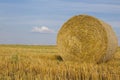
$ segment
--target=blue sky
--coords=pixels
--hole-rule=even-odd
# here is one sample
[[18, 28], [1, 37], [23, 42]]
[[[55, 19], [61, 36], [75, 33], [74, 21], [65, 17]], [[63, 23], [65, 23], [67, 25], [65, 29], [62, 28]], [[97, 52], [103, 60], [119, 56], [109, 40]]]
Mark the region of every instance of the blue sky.
[[119, 45], [120, 43], [120, 0], [0, 0], [0, 44], [38, 44], [47, 45], [56, 44], [56, 36], [58, 31], [64, 22], [68, 20], [71, 17], [75, 15], [84, 14], [86, 14], [94, 16], [101, 19], [111, 25], [117, 35], [119, 40]]

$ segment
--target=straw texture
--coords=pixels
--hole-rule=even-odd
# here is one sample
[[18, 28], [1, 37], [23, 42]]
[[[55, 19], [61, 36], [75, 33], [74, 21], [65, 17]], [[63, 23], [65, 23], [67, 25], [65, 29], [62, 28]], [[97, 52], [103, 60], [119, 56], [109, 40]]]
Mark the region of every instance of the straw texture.
[[57, 37], [57, 44], [59, 51], [60, 54], [64, 60], [74, 60], [82, 62], [88, 62], [99, 63], [108, 61], [112, 56], [115, 52], [118, 46], [118, 43], [117, 38], [114, 32], [111, 27], [111, 26], [100, 20], [94, 17], [86, 15], [77, 15], [79, 16], [75, 16], [70, 19], [65, 23], [64, 24], [59, 31]]

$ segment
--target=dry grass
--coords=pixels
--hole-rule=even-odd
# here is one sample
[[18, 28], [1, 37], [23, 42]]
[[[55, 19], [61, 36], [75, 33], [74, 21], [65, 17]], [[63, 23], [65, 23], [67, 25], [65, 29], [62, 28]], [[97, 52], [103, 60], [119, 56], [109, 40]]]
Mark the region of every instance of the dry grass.
[[100, 64], [99, 65], [90, 63], [82, 63], [71, 61], [63, 61], [63, 62], [56, 58], [57, 54], [58, 54], [57, 47], [55, 46], [30, 46], [16, 45], [18, 46], [12, 45], [0, 45], [0, 80], [120, 80], [120, 47], [117, 51], [117, 52], [112, 60], [106, 63]]
[[99, 63], [108, 61], [112, 56], [115, 52], [118, 46], [118, 42], [115, 34], [111, 27], [112, 26], [110, 26], [104, 22], [94, 17], [86, 15], [79, 15], [71, 18], [62, 26], [58, 33], [57, 39], [57, 43], [59, 50], [59, 51], [61, 55], [64, 59], [65, 60], [74, 60], [78, 61], [85, 62]]

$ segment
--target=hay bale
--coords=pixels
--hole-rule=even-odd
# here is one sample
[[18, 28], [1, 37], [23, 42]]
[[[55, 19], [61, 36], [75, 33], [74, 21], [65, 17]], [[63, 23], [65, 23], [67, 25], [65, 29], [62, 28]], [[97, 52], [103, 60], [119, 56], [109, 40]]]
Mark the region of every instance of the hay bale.
[[66, 22], [59, 31], [57, 37], [57, 44], [59, 51], [60, 55], [62, 56], [64, 60], [75, 60], [83, 62], [90, 62], [99, 63], [108, 61], [112, 56], [115, 52], [117, 47], [118, 47], [118, 42], [115, 34], [110, 26], [104, 22], [94, 17], [86, 15], [78, 15], [73, 17]]

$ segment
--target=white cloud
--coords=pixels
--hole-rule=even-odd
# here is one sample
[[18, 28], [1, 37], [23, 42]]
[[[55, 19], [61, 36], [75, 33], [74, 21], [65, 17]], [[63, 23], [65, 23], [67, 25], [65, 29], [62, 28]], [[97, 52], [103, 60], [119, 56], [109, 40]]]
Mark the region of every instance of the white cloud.
[[42, 27], [33, 27], [32, 32], [36, 32], [43, 33], [54, 33], [54, 30], [50, 29], [49, 28], [45, 26], [40, 26]]

